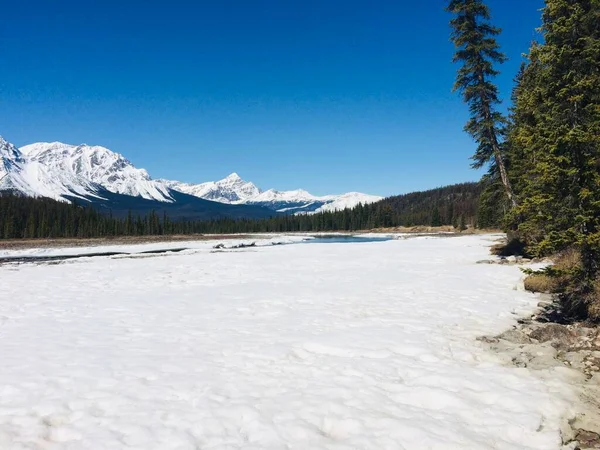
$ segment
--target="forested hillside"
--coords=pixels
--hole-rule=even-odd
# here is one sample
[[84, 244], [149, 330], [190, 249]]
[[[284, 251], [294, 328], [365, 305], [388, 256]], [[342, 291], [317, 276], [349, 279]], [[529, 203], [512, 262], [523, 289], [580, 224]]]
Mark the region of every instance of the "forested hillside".
[[6, 193], [0, 196], [0, 238], [95, 237], [131, 235], [146, 235], [208, 233], [320, 231], [347, 231], [399, 226], [432, 225], [452, 225], [463, 228], [476, 223], [479, 198], [482, 187], [480, 183], [464, 183], [421, 192], [391, 197], [376, 203], [336, 212], [287, 216], [276, 216], [269, 219], [238, 219], [222, 218], [202, 221], [178, 220], [171, 220], [167, 214], [157, 214], [153, 212], [144, 216], [138, 216], [131, 213], [124, 218], [113, 217], [109, 210], [103, 214], [88, 206], [58, 202], [50, 199], [24, 197]]

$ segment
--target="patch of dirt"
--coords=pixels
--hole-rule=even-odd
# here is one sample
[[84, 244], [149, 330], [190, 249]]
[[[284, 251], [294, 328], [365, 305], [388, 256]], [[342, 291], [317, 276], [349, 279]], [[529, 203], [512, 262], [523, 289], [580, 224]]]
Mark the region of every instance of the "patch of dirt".
[[461, 231], [453, 226], [440, 226], [436, 227], [428, 226], [414, 226], [410, 227], [398, 227], [378, 228], [367, 230], [362, 230], [365, 231], [375, 233], [453, 233], [458, 235], [487, 234], [502, 233], [502, 231], [495, 229], [476, 229], [471, 227]]
[[[261, 235], [225, 234], [209, 234], [207, 235], [199, 234], [193, 235], [176, 235], [154, 236], [127, 236], [96, 238], [59, 238], [37, 239], [20, 239], [0, 240], [0, 250], [17, 250], [35, 248], [52, 248], [75, 247], [89, 247], [111, 245], [122, 245], [169, 242], [238, 239], [261, 238]], [[269, 236], [262, 236], [266, 238]]]
[[479, 339], [489, 345], [490, 349], [502, 356], [513, 365], [535, 371], [540, 370], [558, 368], [567, 369], [571, 384], [578, 396], [579, 402], [575, 407], [576, 414], [568, 422], [562, 432], [564, 445], [577, 449], [600, 449], [600, 327], [585, 322], [575, 323], [557, 323], [552, 319], [561, 317], [559, 308], [550, 296], [544, 295], [543, 300], [538, 305], [540, 309], [530, 318], [521, 320], [517, 326], [497, 336], [486, 336]]

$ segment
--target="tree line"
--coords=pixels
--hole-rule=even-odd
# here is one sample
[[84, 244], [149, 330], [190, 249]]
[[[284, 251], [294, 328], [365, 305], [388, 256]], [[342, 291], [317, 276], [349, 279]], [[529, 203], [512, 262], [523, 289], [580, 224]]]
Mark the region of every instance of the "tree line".
[[6, 193], [0, 196], [0, 239], [36, 238], [81, 238], [127, 236], [216, 233], [346, 231], [363, 230], [386, 227], [429, 225], [435, 226], [448, 225], [465, 228], [476, 224], [479, 199], [483, 186], [479, 183], [463, 183], [426, 191], [391, 197], [370, 205], [359, 205], [355, 208], [340, 211], [311, 214], [289, 215], [278, 214], [268, 219], [236, 219], [218, 218], [200, 221], [172, 220], [165, 214], [159, 215], [152, 211], [144, 216], [134, 216], [130, 213], [124, 218], [115, 218], [107, 211], [103, 213], [83, 204], [61, 202], [46, 198], [33, 198]]
[[455, 86], [469, 107], [471, 117], [465, 128], [478, 145], [473, 158], [473, 167], [488, 167], [480, 204], [480, 218], [501, 223], [511, 239], [532, 256], [547, 256], [570, 250], [580, 256], [577, 264], [562, 273], [546, 271], [564, 280], [561, 296], [564, 311], [573, 317], [600, 320], [600, 3], [596, 0], [546, 0], [542, 13], [541, 40], [533, 43], [515, 79], [509, 115], [501, 114], [497, 108], [500, 101], [493, 79], [498, 73], [497, 66], [506, 60], [496, 40], [500, 30], [492, 25], [490, 10], [482, 0], [450, 0], [447, 10], [453, 14], [451, 38], [456, 47], [455, 61], [460, 63]]

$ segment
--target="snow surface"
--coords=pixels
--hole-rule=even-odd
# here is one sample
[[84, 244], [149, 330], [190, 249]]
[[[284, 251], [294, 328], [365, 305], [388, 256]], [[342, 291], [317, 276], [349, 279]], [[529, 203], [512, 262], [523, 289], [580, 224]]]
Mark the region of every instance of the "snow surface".
[[94, 246], [30, 248], [16, 250], [8, 249], [0, 250], [0, 258], [52, 257], [84, 255], [103, 253], [119, 252], [132, 254], [163, 250], [187, 248], [190, 252], [212, 250], [215, 245], [222, 243], [227, 247], [231, 247], [241, 244], [250, 244], [254, 243], [257, 247], [297, 243], [311, 239], [319, 234], [300, 234], [292, 235], [270, 234], [264, 233], [253, 238], [216, 240], [198, 240], [123, 244], [113, 245], [107, 244]]
[[17, 449], [539, 449], [560, 449], [559, 423], [572, 398], [559, 368], [553, 376], [539, 378], [527, 369], [504, 366], [474, 338], [500, 332], [514, 324], [516, 317], [534, 309], [536, 296], [514, 289], [522, 275], [516, 266], [478, 265], [474, 261], [486, 258], [493, 236], [473, 236], [457, 238], [424, 238], [360, 244], [321, 244], [260, 247], [213, 254], [206, 242], [193, 253], [137, 259], [98, 257], [54, 265], [0, 265], [0, 448]]

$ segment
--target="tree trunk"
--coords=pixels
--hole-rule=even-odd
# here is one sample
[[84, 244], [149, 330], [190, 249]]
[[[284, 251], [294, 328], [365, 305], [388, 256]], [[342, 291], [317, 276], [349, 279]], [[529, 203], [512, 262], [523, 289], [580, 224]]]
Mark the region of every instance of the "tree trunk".
[[505, 189], [506, 194], [513, 208], [517, 206], [517, 204], [512, 188], [510, 181], [507, 174], [506, 168], [496, 144], [494, 150], [494, 157], [499, 170], [502, 183]]
[[[506, 195], [513, 208], [517, 206], [517, 204], [511, 184], [507, 174], [506, 168], [500, 149], [500, 145], [497, 138], [496, 131], [493, 127], [489, 127], [488, 131], [494, 157]], [[485, 106], [485, 117], [487, 121], [491, 121], [491, 109], [486, 99], [481, 99]], [[481, 75], [479, 79], [483, 80], [483, 75]]]

